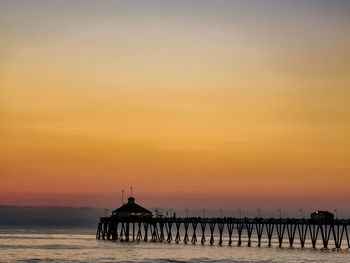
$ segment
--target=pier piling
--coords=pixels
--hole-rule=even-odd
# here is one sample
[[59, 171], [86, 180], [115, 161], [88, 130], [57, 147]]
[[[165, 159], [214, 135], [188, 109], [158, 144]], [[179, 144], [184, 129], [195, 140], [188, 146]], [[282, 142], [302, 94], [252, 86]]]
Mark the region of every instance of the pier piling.
[[307, 233], [307, 225], [306, 225], [302, 222], [301, 224], [297, 224], [298, 229], [298, 233], [300, 241], [301, 248], [304, 248], [305, 244], [306, 237]]
[[206, 241], [205, 236], [206, 222], [204, 221], [202, 221], [200, 222], [201, 226], [202, 234], [201, 240], [201, 244], [204, 245]]

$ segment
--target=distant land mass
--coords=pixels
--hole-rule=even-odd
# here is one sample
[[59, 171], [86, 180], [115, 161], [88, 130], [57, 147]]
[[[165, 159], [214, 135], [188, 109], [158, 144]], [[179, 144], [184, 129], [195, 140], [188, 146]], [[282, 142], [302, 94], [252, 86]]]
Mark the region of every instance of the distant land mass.
[[27, 226], [31, 225], [44, 226], [69, 226], [76, 227], [74, 226], [85, 227], [96, 227], [96, 220], [99, 216], [103, 216], [103, 208], [77, 207], [60, 207], [56, 206], [48, 207], [30, 207], [10, 206], [6, 206], [2, 205], [0, 208], [0, 225], [20, 225]]

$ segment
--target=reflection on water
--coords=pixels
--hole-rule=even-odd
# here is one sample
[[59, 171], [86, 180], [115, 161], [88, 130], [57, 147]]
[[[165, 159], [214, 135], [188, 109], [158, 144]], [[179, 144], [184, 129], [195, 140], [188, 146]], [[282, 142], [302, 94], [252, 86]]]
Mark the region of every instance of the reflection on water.
[[132, 242], [128, 243], [114, 242], [99, 240], [95, 239], [94, 229], [78, 229], [24, 228], [15, 229], [3, 228], [0, 231], [0, 262], [122, 262], [233, 262], [349, 262], [350, 256], [350, 251], [347, 249], [337, 250], [320, 250], [293, 248], [267, 248], [265, 244], [261, 248], [257, 248], [255, 241], [252, 248], [235, 246], [230, 247], [226, 246], [195, 245], [189, 244], [188, 245], [171, 243]]

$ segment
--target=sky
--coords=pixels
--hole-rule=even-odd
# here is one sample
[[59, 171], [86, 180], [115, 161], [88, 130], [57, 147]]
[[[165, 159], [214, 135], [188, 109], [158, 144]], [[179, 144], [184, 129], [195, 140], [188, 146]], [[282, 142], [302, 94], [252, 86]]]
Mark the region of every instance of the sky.
[[301, 209], [335, 209], [350, 214], [350, 25], [350, 1], [298, 1], [192, 1], [151, 0], [147, 1], [5, 1], [0, 3], [0, 205], [34, 206], [117, 207], [121, 202], [121, 190], [125, 188], [125, 198], [130, 194], [130, 185], [137, 202], [147, 207], [230, 209], [236, 208], [275, 210], [281, 208], [295, 212]]

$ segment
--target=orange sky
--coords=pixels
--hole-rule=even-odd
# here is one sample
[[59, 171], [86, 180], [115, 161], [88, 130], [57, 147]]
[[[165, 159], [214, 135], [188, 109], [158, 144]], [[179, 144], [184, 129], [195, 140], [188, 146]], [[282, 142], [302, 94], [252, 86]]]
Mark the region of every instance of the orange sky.
[[350, 5], [347, 1], [284, 3], [273, 1], [239, 2], [181, 1], [113, 2], [101, 1], [94, 3], [60, 1], [47, 3], [34, 0], [31, 4], [20, 4], [15, 1], [3, 1], [0, 5], [0, 204], [29, 205], [115, 206], [120, 200], [120, 191], [133, 185], [136, 198], [148, 206], [232, 208], [246, 205], [251, 208], [261, 206], [271, 209], [282, 205], [290, 209], [302, 206], [327, 208], [337, 206], [349, 212], [350, 190], [350, 33]]

